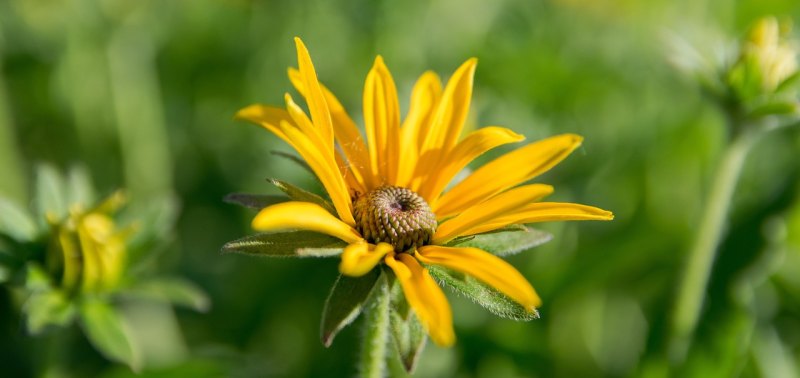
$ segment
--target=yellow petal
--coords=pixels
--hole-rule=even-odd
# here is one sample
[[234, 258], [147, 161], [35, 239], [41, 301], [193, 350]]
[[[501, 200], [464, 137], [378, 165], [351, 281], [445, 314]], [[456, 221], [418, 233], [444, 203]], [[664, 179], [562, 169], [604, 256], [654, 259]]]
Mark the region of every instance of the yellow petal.
[[553, 189], [552, 186], [541, 184], [531, 184], [509, 190], [495, 196], [466, 210], [457, 216], [446, 221], [439, 226], [434, 235], [433, 242], [439, 245], [443, 244], [457, 237], [465, 234], [465, 232], [484, 223], [493, 221], [493, 220], [552, 193]]
[[279, 125], [281, 121], [293, 123], [292, 118], [286, 110], [279, 108], [257, 104], [253, 104], [238, 111], [234, 118], [238, 120], [245, 120], [265, 128], [288, 143], [289, 141], [285, 134], [280, 130]]
[[[332, 118], [335, 138], [342, 150], [347, 160], [349, 170], [352, 172], [361, 187], [367, 187], [368, 183], [366, 173], [369, 172], [369, 158], [365, 144], [356, 124], [351, 118], [336, 97], [324, 85], [320, 84]], [[305, 97], [307, 97], [300, 72], [296, 69], [290, 68], [288, 72], [290, 80], [297, 90]]]
[[476, 226], [464, 232], [463, 235], [470, 235], [490, 231], [513, 224], [519, 224], [552, 221], [579, 220], [611, 220], [614, 218], [613, 213], [599, 208], [585, 205], [569, 203], [541, 202], [529, 204], [495, 219]]
[[320, 206], [309, 202], [290, 201], [269, 206], [261, 210], [252, 221], [252, 227], [259, 231], [273, 231], [287, 229], [299, 229], [319, 232], [336, 237], [349, 243], [364, 242], [359, 233], [353, 228], [331, 214]]
[[325, 142], [332, 146], [334, 137], [331, 118], [325, 98], [320, 87], [314, 67], [307, 49], [300, 38], [295, 37], [299, 68], [306, 91], [306, 100], [315, 126], [319, 131], [320, 135], [324, 138]]
[[426, 71], [413, 86], [409, 109], [401, 128], [400, 150], [402, 151], [402, 159], [399, 160], [397, 186], [409, 187], [415, 170], [420, 148], [429, 132], [431, 123], [435, 114], [435, 110], [441, 97], [442, 88], [440, 79], [434, 72]]
[[386, 181], [377, 183], [395, 185], [397, 174], [397, 161], [399, 157], [399, 108], [395, 84], [382, 58], [378, 56], [366, 79], [364, 91], [363, 104], [364, 119], [371, 165], [371, 170], [374, 177], [382, 178]]
[[344, 250], [341, 256], [341, 261], [339, 267], [340, 272], [345, 275], [357, 277], [366, 274], [376, 266], [387, 253], [393, 250], [392, 245], [385, 243], [379, 243], [377, 246], [364, 242], [355, 243], [348, 245]]
[[541, 301], [534, 289], [524, 276], [511, 265], [502, 259], [485, 251], [475, 248], [459, 248], [428, 245], [418, 249], [416, 256], [419, 260], [427, 264], [435, 264], [468, 274], [491, 286], [520, 304], [531, 312], [541, 305]]
[[455, 341], [455, 336], [452, 324], [452, 311], [444, 294], [427, 271], [417, 262], [415, 258], [405, 253], [395, 254], [390, 252], [383, 261], [393, 270], [399, 281], [407, 301], [434, 342], [440, 346], [451, 346]]
[[477, 170], [442, 196], [432, 207], [435, 214], [440, 217], [447, 217], [458, 213], [502, 191], [529, 180], [547, 171], [561, 161], [580, 145], [582, 137], [572, 134], [564, 134], [533, 143], [506, 154], [488, 163]]
[[331, 156], [320, 149], [308, 136], [303, 133], [296, 127], [286, 122], [281, 122], [280, 125], [281, 130], [291, 142], [298, 152], [309, 165], [323, 184], [333, 203], [341, 220], [350, 225], [354, 225], [355, 221], [352, 214], [352, 202], [344, 180], [339, 171], [336, 160]]
[[473, 160], [487, 151], [501, 145], [524, 140], [524, 136], [517, 134], [510, 130], [505, 128], [492, 126], [483, 128], [473, 132], [456, 145], [452, 152], [448, 153], [436, 170], [436, 174], [424, 181], [421, 187], [416, 191], [419, 195], [426, 199], [429, 204], [434, 203], [443, 190], [453, 177]]

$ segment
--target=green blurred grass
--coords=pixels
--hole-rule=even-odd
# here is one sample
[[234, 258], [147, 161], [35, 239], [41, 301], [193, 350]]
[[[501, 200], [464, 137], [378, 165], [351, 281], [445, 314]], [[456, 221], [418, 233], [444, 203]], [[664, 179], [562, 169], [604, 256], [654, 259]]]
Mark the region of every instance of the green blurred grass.
[[[133, 202], [175, 192], [183, 203], [172, 245], [161, 261], [163, 269], [183, 274], [207, 290], [214, 302], [210, 313], [177, 312], [194, 359], [183, 368], [195, 375], [278, 376], [354, 375], [359, 326], [344, 331], [328, 351], [318, 341], [319, 312], [337, 271], [334, 260], [266, 260], [218, 254], [221, 244], [249, 233], [250, 212], [222, 203], [222, 196], [233, 191], [273, 192], [264, 179], [271, 176], [313, 189], [314, 180], [268, 152], [291, 150], [265, 131], [231, 120], [235, 110], [254, 102], [279, 104], [290, 87], [285, 68], [296, 64], [291, 36], [301, 36], [308, 45], [322, 81], [336, 93], [355, 118], [359, 119], [363, 80], [376, 54], [383, 55], [397, 82], [404, 110], [413, 80], [428, 68], [446, 77], [467, 57], [479, 57], [470, 122], [475, 125], [503, 125], [534, 139], [571, 131], [586, 136], [584, 146], [541, 180], [556, 185], [555, 199], [592, 204], [615, 211], [614, 223], [542, 225], [556, 240], [511, 260], [535, 285], [545, 303], [540, 321], [520, 323], [496, 319], [477, 306], [452, 297], [459, 344], [447, 351], [429, 345], [418, 372], [422, 376], [658, 376], [664, 369], [667, 318], [685, 252], [697, 223], [703, 197], [726, 135], [720, 113], [669, 65], [664, 35], [678, 34], [692, 41], [737, 37], [758, 15], [777, 14], [800, 20], [800, 7], [793, 0], [703, 1], [409, 1], [237, 1], [8, 0], [0, 3], [0, 191], [26, 206], [33, 163], [50, 162], [65, 168], [74, 163], [85, 163], [104, 192], [123, 186], [131, 189]], [[786, 261], [799, 261], [798, 222], [788, 223], [783, 218], [798, 219], [799, 133], [794, 129], [761, 141], [748, 164], [736, 198], [730, 235], [724, 242], [712, 280], [709, 301], [685, 375], [765, 375], [763, 352], [778, 343], [798, 372], [800, 355], [800, 291], [796, 265], [784, 264], [781, 274], [749, 283], [745, 278], [753, 263], [777, 253]], [[3, 335], [0, 351], [9, 351], [24, 332], [8, 311], [8, 293], [2, 293]], [[84, 344], [88, 363], [75, 364], [75, 370], [96, 373], [109, 368]], [[7, 352], [0, 359], [12, 371], [28, 372], [27, 361]], [[743, 284], [753, 290], [754, 313], [736, 293]], [[754, 329], [753, 350], [737, 351], [748, 329]]]

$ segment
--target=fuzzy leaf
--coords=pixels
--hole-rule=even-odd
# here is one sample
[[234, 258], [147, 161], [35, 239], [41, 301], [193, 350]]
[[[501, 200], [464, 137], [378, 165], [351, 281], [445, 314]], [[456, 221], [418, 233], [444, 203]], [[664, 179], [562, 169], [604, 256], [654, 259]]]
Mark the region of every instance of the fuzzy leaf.
[[339, 239], [324, 234], [308, 231], [295, 231], [293, 232], [263, 233], [254, 235], [226, 243], [222, 248], [221, 253], [239, 253], [253, 255], [275, 257], [322, 257], [338, 254], [347, 244]]
[[298, 201], [309, 202], [317, 204], [321, 206], [331, 213], [336, 215], [336, 211], [331, 203], [319, 196], [315, 194], [283, 181], [275, 179], [267, 179], [275, 186], [286, 194], [292, 199]]
[[401, 362], [408, 373], [413, 373], [419, 356], [424, 348], [426, 342], [427, 336], [423, 327], [415, 314], [411, 311], [406, 318], [400, 312], [392, 310], [390, 315], [391, 317], [391, 328], [393, 337]]
[[13, 239], [21, 242], [30, 241], [35, 238], [37, 231], [36, 225], [27, 212], [13, 203], [4, 199], [0, 198], [0, 234], [5, 234], [9, 236]]
[[334, 285], [326, 301], [323, 312], [321, 324], [321, 341], [326, 347], [330, 346], [337, 333], [343, 328], [348, 325], [359, 316], [373, 289], [381, 276], [380, 269], [374, 269], [365, 275], [360, 277], [352, 277], [340, 275]]
[[249, 208], [259, 210], [271, 205], [289, 201], [291, 198], [275, 195], [265, 195], [241, 193], [232, 193], [227, 195], [223, 199], [224, 202], [232, 204], [237, 204]]
[[158, 278], [147, 280], [136, 285], [125, 291], [124, 294], [136, 297], [144, 298], [168, 302], [180, 306], [191, 308], [197, 311], [206, 311], [210, 306], [210, 300], [204, 292], [192, 282], [178, 278], [171, 277], [169, 278]]
[[457, 292], [463, 295], [498, 316], [510, 319], [524, 321], [529, 321], [539, 317], [538, 312], [528, 312], [523, 306], [512, 300], [503, 294], [470, 276], [451, 271], [437, 266], [427, 265], [428, 270], [433, 277], [446, 284]]
[[138, 370], [138, 362], [126, 331], [123, 318], [108, 304], [99, 300], [89, 299], [82, 303], [81, 310], [83, 328], [87, 337], [94, 347], [106, 357], [111, 360], [122, 362], [127, 364], [134, 370]]
[[517, 226], [513, 228], [508, 228], [497, 231], [474, 235], [457, 240], [449, 244], [450, 246], [467, 247], [474, 247], [494, 254], [500, 256], [506, 256], [515, 254], [543, 244], [552, 240], [552, 235], [546, 232], [522, 226]]
[[61, 174], [51, 165], [47, 164], [39, 165], [37, 170], [36, 189], [36, 195], [35, 200], [39, 213], [45, 221], [52, 217], [58, 220], [62, 219], [67, 213], [67, 199], [63, 190], [65, 187], [65, 181]]
[[37, 335], [50, 326], [64, 326], [70, 323], [74, 318], [76, 313], [74, 304], [67, 298], [63, 292], [55, 290], [39, 290], [32, 293], [24, 305], [23, 310], [26, 316], [26, 323], [29, 334]]

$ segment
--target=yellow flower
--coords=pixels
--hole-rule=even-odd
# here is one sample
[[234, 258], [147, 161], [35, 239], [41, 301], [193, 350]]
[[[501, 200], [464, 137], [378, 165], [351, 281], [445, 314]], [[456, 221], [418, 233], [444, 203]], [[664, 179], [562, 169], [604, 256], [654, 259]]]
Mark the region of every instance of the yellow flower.
[[580, 145], [582, 137], [571, 134], [560, 135], [527, 145], [487, 163], [447, 190], [447, 185], [475, 158], [496, 146], [523, 141], [524, 137], [508, 129], [494, 126], [482, 128], [460, 138], [470, 103], [476, 59], [470, 59], [457, 69], [444, 88], [436, 74], [429, 72], [423, 74], [413, 88], [409, 110], [402, 123], [394, 81], [380, 55], [367, 76], [363, 96], [363, 112], [367, 143], [334, 94], [319, 83], [307, 49], [300, 39], [295, 38], [300, 69], [289, 69], [289, 77], [308, 105], [310, 117], [286, 94], [286, 109], [253, 104], [239, 111], [236, 117], [264, 127], [292, 146], [306, 161], [323, 184], [335, 208], [333, 213], [316, 204], [305, 202], [286, 202], [263, 208], [252, 221], [253, 228], [262, 231], [304, 229], [332, 235], [348, 243], [341, 257], [340, 271], [345, 275], [358, 276], [366, 273], [382, 262], [394, 271], [407, 300], [435, 343], [445, 347], [455, 342], [450, 304], [423, 264], [434, 264], [466, 273], [495, 288], [532, 312], [541, 304], [540, 298], [522, 274], [501, 258], [479, 249], [446, 246], [455, 238], [491, 231], [510, 225], [555, 220], [609, 220], [614, 217], [609, 211], [572, 203], [537, 202], [554, 190], [550, 185], [524, 183], [552, 168]]
[[775, 17], [764, 17], [756, 22], [750, 30], [747, 37], [742, 45], [740, 60], [744, 62], [752, 62], [755, 72], [760, 76], [762, 89], [766, 91], [772, 91], [782, 82], [797, 71], [797, 50], [795, 45], [783, 38], [782, 34], [787, 33], [792, 28], [790, 24], [784, 24], [785, 30], [781, 30], [781, 25]]

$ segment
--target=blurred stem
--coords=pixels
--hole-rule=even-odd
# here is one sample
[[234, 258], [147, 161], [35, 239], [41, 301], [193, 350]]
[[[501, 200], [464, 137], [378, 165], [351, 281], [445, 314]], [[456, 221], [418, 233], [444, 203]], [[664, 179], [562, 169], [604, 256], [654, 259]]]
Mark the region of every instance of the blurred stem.
[[16, 203], [24, 205], [28, 202], [25, 178], [22, 171], [22, 160], [17, 146], [11, 114], [11, 108], [7, 96], [4, 78], [2, 74], [2, 50], [0, 50], [0, 170], [3, 174], [3, 178], [0, 182], [0, 196], [16, 201]]
[[371, 305], [366, 313], [365, 326], [366, 330], [362, 346], [361, 357], [359, 371], [361, 377], [380, 378], [385, 376], [390, 320], [390, 306], [391, 298], [385, 274], [381, 276], [375, 291], [372, 295]]
[[683, 362], [690, 346], [692, 337], [698, 322], [713, 265], [726, 223], [732, 198], [745, 160], [754, 143], [762, 132], [754, 128], [749, 129], [739, 121], [733, 121], [731, 130], [741, 130], [727, 147], [715, 175], [711, 190], [708, 194], [700, 226], [686, 262], [684, 274], [679, 289], [673, 315], [672, 336], [670, 347], [670, 355], [673, 362]]

